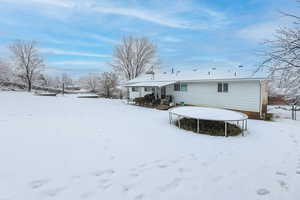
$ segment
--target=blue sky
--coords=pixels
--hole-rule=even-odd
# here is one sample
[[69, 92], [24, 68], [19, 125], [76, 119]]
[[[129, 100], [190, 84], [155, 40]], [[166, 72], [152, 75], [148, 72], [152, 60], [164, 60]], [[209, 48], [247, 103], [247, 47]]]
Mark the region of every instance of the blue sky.
[[113, 0], [15, 0], [0, 0], [0, 56], [8, 56], [7, 45], [17, 39], [30, 40], [37, 40], [47, 64], [49, 72], [54, 73], [66, 72], [77, 76], [91, 72], [111, 70], [107, 64], [110, 60], [115, 46], [125, 36], [147, 37], [157, 45], [159, 54], [164, 68], [187, 69], [216, 67], [218, 68], [244, 66], [248, 69], [253, 69], [259, 60], [255, 54], [264, 38], [272, 38], [275, 29], [279, 26], [286, 26], [291, 21], [277, 13], [281, 10], [291, 12], [296, 12], [298, 6], [294, 0], [201, 0]]

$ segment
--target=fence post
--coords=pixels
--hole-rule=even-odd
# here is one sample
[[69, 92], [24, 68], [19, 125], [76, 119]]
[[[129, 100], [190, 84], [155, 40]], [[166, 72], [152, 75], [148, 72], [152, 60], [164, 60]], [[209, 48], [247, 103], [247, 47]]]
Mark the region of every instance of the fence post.
[[295, 112], [294, 105], [292, 105], [292, 120], [295, 120]]
[[65, 90], [65, 84], [63, 82], [62, 87], [62, 93], [64, 96]]
[[225, 120], [225, 137], [227, 137], [227, 122]]

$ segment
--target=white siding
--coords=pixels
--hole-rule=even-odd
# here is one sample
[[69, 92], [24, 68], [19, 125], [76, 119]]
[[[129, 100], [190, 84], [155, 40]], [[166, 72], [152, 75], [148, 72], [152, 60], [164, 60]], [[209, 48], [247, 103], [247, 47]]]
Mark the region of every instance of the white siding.
[[260, 112], [260, 85], [259, 81], [251, 81], [247, 82], [243, 81], [244, 82], [229, 82], [229, 89], [228, 93], [219, 93], [217, 90], [217, 82], [197, 83], [188, 83], [188, 92], [174, 91], [171, 92], [172, 88], [170, 88], [168, 94], [173, 94], [176, 103], [184, 102], [186, 104], [208, 106], [215, 107], [232, 109], [248, 111], [256, 112]]

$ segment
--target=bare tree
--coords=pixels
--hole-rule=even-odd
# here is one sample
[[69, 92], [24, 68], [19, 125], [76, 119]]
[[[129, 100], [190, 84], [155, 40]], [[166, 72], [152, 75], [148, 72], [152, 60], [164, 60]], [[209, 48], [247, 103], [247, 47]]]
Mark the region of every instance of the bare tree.
[[4, 82], [10, 81], [12, 73], [8, 63], [0, 59], [0, 85]]
[[61, 77], [61, 82], [66, 86], [64, 87], [69, 87], [73, 85], [73, 80], [67, 73], [63, 73]]
[[90, 73], [90, 74], [81, 78], [80, 79], [79, 81], [82, 87], [86, 89], [90, 90], [90, 92], [97, 92], [97, 91], [99, 88], [100, 82], [100, 78], [99, 74], [94, 73]]
[[118, 77], [116, 73], [112, 72], [103, 72], [101, 75], [100, 79], [100, 83], [104, 93], [105, 97], [109, 98], [110, 97], [111, 97], [113, 93], [116, 89], [116, 87], [118, 83]]
[[139, 38], [127, 37], [122, 40], [122, 43], [115, 48], [111, 65], [115, 70], [117, 72], [121, 74], [126, 80], [130, 80], [135, 78], [141, 74], [145, 72], [155, 65], [157, 65], [158, 59], [156, 55], [156, 46], [150, 42], [147, 38]]
[[300, 18], [292, 14], [285, 13], [281, 13], [288, 17], [292, 17], [295, 21], [294, 26], [289, 28], [279, 28], [276, 32], [274, 39], [265, 41], [265, 47], [268, 49], [262, 53], [265, 58], [260, 68], [267, 67], [270, 71], [270, 76], [272, 80], [269, 85], [272, 93], [278, 93], [285, 96], [286, 103], [291, 105], [293, 110], [295, 109], [295, 105], [300, 105], [300, 26]]
[[27, 86], [29, 92], [31, 91], [33, 82], [35, 77], [36, 77], [44, 66], [43, 60], [38, 51], [37, 44], [35, 41], [31, 41], [27, 42], [25, 41], [17, 40], [17, 41], [10, 45], [9, 48], [13, 55], [14, 60], [16, 67], [16, 74]]

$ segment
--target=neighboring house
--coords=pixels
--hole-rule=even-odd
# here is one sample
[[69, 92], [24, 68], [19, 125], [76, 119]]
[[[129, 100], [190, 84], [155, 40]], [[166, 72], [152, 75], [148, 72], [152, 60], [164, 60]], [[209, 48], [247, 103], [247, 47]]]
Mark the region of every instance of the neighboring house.
[[256, 76], [242, 75], [242, 73], [232, 72], [228, 72], [224, 73], [215, 71], [207, 72], [194, 70], [190, 72], [182, 72], [178, 71], [174, 73], [167, 73], [167, 72], [143, 75], [127, 82], [124, 86], [129, 88], [129, 98], [132, 99], [145, 96], [147, 94], [153, 93], [159, 98], [163, 98], [167, 95], [171, 95], [175, 104], [181, 104], [212, 107], [229, 109], [243, 112], [252, 118], [264, 118], [267, 111], [268, 96], [267, 93], [267, 78], [263, 76], [259, 77]]

